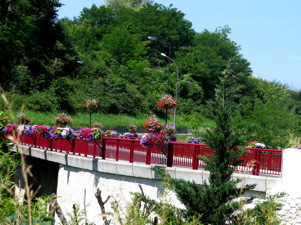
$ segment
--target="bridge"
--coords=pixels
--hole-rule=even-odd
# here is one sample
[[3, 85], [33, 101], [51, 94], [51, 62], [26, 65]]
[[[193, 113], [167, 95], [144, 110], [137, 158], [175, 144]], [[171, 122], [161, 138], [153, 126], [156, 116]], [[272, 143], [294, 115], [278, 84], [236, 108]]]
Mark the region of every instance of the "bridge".
[[[175, 142], [170, 142], [164, 150], [153, 148], [143, 148], [140, 144], [138, 139], [134, 139], [106, 136], [100, 141], [89, 142], [77, 139], [71, 140], [64, 139], [54, 140], [45, 139], [38, 136], [34, 137], [22, 135], [18, 141], [15, 149], [27, 157], [28, 162], [33, 165], [33, 172], [42, 186], [39, 195], [55, 193], [59, 196], [58, 202], [64, 212], [71, 212], [73, 204], [78, 204], [83, 209], [87, 209], [87, 217], [97, 224], [103, 224], [99, 205], [95, 195], [97, 189], [101, 190], [103, 200], [112, 195], [124, 204], [130, 201], [132, 192], [141, 192], [140, 186], [151, 198], [158, 200], [163, 196], [164, 189], [161, 185], [158, 175], [151, 167], [165, 168], [172, 177], [188, 180], [201, 184], [208, 180], [209, 172], [204, 170], [203, 162], [197, 158], [197, 155], [211, 154], [213, 150], [204, 145]], [[300, 195], [299, 181], [294, 178], [301, 167], [295, 160], [301, 159], [301, 151], [297, 149], [276, 150], [262, 149], [251, 149], [243, 156], [246, 161], [239, 166], [232, 177], [242, 179], [242, 184], [257, 184], [251, 195], [255, 193], [263, 196], [284, 191], [296, 195]], [[22, 182], [17, 182], [17, 193], [24, 194]], [[180, 205], [172, 192], [171, 198], [175, 205]], [[105, 207], [107, 212], [112, 211], [109, 202]]]
[[[167, 146], [161, 149], [155, 146], [147, 148], [141, 146], [139, 138], [126, 138], [122, 136], [112, 136], [108, 135], [103, 137], [100, 141], [87, 141], [75, 138], [70, 140], [64, 138], [58, 139], [51, 139], [44, 138], [40, 135], [30, 135], [22, 134], [19, 139], [18, 143], [30, 146], [53, 151], [62, 152], [75, 155], [82, 155], [86, 157], [100, 158], [104, 160], [107, 159], [112, 159], [116, 161], [124, 160], [130, 163], [139, 162], [147, 164], [145, 165], [156, 164], [162, 164], [168, 167], [174, 167], [174, 166], [191, 168], [197, 170], [204, 167], [204, 163], [197, 157], [201, 155], [212, 154], [215, 151], [204, 144], [198, 144], [179, 142], [169, 142]], [[252, 173], [252, 175], [281, 175], [282, 150], [269, 149], [247, 148], [247, 153], [240, 159], [244, 160], [237, 169], [237, 171]]]

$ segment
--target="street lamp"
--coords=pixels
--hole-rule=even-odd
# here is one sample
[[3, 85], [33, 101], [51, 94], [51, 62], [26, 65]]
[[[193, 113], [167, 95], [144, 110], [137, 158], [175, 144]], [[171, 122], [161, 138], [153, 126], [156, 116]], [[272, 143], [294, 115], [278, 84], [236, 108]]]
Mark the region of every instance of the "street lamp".
[[152, 41], [157, 41], [164, 44], [168, 45], [169, 49], [168, 56], [168, 79], [167, 90], [167, 94], [169, 94], [170, 78], [170, 63], [171, 57], [170, 59], [171, 55], [171, 43], [163, 41], [156, 37], [150, 36], [147, 38]]
[[[92, 92], [94, 92], [94, 73], [93, 69], [94, 70], [91, 64], [88, 64], [84, 61], [77, 61], [78, 64], [83, 65], [88, 65], [91, 69], [93, 78], [91, 88], [92, 89], [89, 95], [90, 95], [91, 100], [93, 96]], [[91, 107], [89, 112], [90, 114], [90, 128], [92, 125], [92, 108]]]
[[[177, 78], [176, 76], [176, 94], [175, 99], [178, 105], [178, 86], [179, 76], [179, 72], [178, 67], [175, 61], [171, 58], [165, 54], [163, 53], [161, 53], [161, 56], [165, 57], [172, 61], [175, 65], [176, 67]], [[176, 108], [174, 110], [174, 127], [176, 130], [176, 115], [177, 105]]]
[[84, 65], [87, 64], [83, 61], [77, 61], [78, 64]]

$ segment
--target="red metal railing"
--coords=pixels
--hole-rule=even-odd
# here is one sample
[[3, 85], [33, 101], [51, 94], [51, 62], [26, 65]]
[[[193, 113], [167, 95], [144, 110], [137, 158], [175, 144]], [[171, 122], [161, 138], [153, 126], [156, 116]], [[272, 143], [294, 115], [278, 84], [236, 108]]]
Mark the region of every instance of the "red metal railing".
[[[53, 139], [46, 139], [41, 136], [29, 136], [24, 134], [19, 137], [18, 143], [48, 150], [63, 152], [70, 154], [80, 155], [94, 157], [98, 157], [105, 159], [125, 160], [131, 163], [138, 162], [149, 164], [165, 164], [169, 167], [176, 166], [189, 167], [195, 170], [200, 168], [204, 168], [204, 162], [197, 157], [200, 155], [213, 154], [214, 150], [203, 144], [195, 144], [179, 142], [171, 142], [162, 150], [156, 147], [147, 148], [141, 147], [139, 138], [126, 138], [105, 136], [99, 141], [95, 141], [91, 142], [78, 139], [66, 140], [68, 139], [61, 139], [57, 140]], [[282, 150], [260, 149], [251, 148], [246, 152], [242, 158], [244, 161], [240, 164], [236, 170], [242, 172], [251, 173], [254, 175], [265, 174], [276, 175], [280, 175], [281, 171], [282, 154]]]

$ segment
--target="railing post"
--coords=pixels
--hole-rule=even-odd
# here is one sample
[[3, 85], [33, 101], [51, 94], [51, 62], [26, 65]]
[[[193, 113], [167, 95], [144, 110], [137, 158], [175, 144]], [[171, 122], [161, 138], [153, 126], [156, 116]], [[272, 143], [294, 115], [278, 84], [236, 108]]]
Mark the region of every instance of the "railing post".
[[52, 147], [52, 142], [53, 144], [52, 139], [51, 137], [49, 140], [48, 138], [49, 144], [49, 149], [52, 150], [53, 150]]
[[36, 147], [36, 135], [32, 135], [33, 141], [33, 146]]
[[71, 141], [71, 152], [74, 154], [75, 138], [74, 137]]
[[146, 164], [149, 165], [150, 165], [151, 159], [151, 151], [152, 147], [147, 147], [146, 150]]
[[174, 156], [173, 152], [174, 154], [173, 148], [174, 150], [174, 144], [172, 143], [168, 143], [167, 149], [168, 147], [167, 158], [167, 167], [172, 167], [173, 165], [173, 154]]
[[104, 160], [106, 157], [106, 139], [104, 136], [102, 139], [102, 159]]
[[255, 151], [255, 155], [254, 160], [255, 160], [253, 169], [252, 174], [253, 175], [259, 175], [260, 166], [259, 157], [259, 149], [252, 149]]
[[197, 170], [198, 169], [198, 165], [199, 159], [197, 158], [198, 154], [198, 146], [196, 145], [195, 144], [194, 149], [192, 161], [192, 168], [193, 170]]
[[134, 159], [134, 140], [130, 139], [130, 149], [129, 162], [132, 163], [133, 163]]
[[119, 153], [120, 141], [121, 140], [117, 139], [116, 153], [116, 161], [120, 160], [119, 159]]

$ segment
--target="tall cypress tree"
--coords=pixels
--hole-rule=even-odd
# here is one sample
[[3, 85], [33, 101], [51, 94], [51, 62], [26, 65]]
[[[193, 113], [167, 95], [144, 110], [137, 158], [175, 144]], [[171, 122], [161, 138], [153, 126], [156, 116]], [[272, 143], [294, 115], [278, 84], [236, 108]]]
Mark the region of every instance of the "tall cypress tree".
[[182, 179], [172, 179], [172, 187], [176, 193], [179, 199], [186, 207], [188, 216], [192, 216], [202, 214], [202, 222], [217, 225], [224, 224], [230, 214], [237, 209], [237, 205], [230, 201], [237, 197], [245, 191], [254, 187], [254, 185], [246, 186], [242, 189], [237, 188], [237, 184], [239, 183], [240, 179], [233, 179], [232, 175], [236, 167], [241, 161], [239, 158], [246, 152], [242, 147], [241, 149], [235, 148], [239, 143], [239, 135], [234, 132], [234, 129], [231, 121], [236, 112], [235, 103], [239, 98], [240, 82], [241, 76], [232, 72], [230, 68], [231, 64], [230, 62], [220, 78], [220, 84], [216, 87], [214, 101], [211, 102], [211, 110], [216, 123], [216, 127], [206, 132], [205, 139], [207, 145], [214, 150], [214, 154], [205, 156], [198, 157], [205, 162], [205, 170], [210, 171], [209, 179], [209, 183], [206, 183], [202, 186], [192, 182], [186, 181]]

